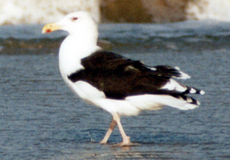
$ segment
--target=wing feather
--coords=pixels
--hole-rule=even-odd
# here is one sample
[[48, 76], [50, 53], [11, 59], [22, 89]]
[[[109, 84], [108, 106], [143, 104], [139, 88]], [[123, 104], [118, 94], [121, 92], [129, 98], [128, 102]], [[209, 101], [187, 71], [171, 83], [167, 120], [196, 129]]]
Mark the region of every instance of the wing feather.
[[168, 94], [178, 98], [180, 94], [185, 94], [182, 92], [172, 88], [168, 89], [163, 86], [169, 86], [168, 84], [172, 77], [180, 78], [183, 75], [179, 69], [168, 66], [161, 66], [151, 67], [145, 66], [142, 62], [129, 59], [123, 57], [123, 56], [110, 52], [101, 50], [94, 53], [90, 56], [82, 59], [81, 63], [83, 66], [85, 68], [72, 74], [68, 78], [73, 82], [77, 82], [75, 81], [81, 80], [85, 81], [91, 84], [95, 87], [104, 92], [107, 98], [120, 99], [124, 99], [129, 96], [144, 94]]

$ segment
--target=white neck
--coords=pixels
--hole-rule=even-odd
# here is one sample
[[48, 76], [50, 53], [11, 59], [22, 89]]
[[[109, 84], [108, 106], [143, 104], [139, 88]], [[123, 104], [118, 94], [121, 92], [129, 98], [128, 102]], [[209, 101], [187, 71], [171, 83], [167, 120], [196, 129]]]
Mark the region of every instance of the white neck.
[[101, 48], [97, 46], [97, 38], [86, 35], [85, 37], [80, 35], [76, 36], [70, 35], [68, 36], [67, 36], [65, 40], [62, 42], [59, 53], [59, 68], [63, 78], [77, 71], [78, 70], [83, 68], [83, 66], [81, 64], [81, 59], [88, 56], [97, 50]]

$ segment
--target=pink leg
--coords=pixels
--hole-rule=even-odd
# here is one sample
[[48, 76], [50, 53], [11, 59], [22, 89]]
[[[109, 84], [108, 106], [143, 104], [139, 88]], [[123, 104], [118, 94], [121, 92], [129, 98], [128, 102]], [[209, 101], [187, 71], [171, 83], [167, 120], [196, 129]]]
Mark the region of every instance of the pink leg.
[[100, 143], [101, 144], [106, 144], [112, 132], [116, 126], [117, 124], [115, 120], [113, 119], [111, 123], [110, 122], [110, 126], [104, 138], [103, 139]]
[[128, 146], [132, 145], [132, 144], [130, 140], [130, 136], [129, 138], [125, 133], [120, 121], [120, 117], [117, 113], [113, 115], [113, 119], [116, 123], [118, 126], [118, 128], [123, 139], [123, 141], [118, 145], [121, 146]]

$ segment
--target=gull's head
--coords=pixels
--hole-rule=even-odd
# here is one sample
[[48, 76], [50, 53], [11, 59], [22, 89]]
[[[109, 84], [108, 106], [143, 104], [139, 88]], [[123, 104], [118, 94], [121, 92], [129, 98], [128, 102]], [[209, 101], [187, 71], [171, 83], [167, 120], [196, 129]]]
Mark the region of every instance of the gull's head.
[[48, 33], [58, 30], [68, 31], [69, 35], [75, 35], [77, 36], [91, 34], [95, 34], [94, 36], [98, 34], [97, 28], [97, 24], [89, 13], [82, 11], [77, 11], [79, 12], [74, 12], [67, 15], [62, 19], [59, 21], [55, 23], [51, 23], [44, 26], [42, 30], [42, 33]]

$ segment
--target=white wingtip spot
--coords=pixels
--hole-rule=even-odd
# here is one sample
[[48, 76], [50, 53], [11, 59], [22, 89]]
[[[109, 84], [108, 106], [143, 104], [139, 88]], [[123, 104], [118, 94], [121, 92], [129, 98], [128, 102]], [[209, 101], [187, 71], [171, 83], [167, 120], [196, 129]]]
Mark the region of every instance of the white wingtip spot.
[[195, 94], [196, 92], [196, 90], [192, 88], [191, 88], [190, 92], [191, 94]]
[[192, 101], [192, 99], [188, 97], [187, 100], [187, 102], [191, 103]]
[[175, 69], [179, 70], [181, 69], [177, 66], [173, 68], [175, 68]]
[[204, 89], [203, 91], [202, 89], [200, 92], [201, 95], [204, 95], [205, 93]]

